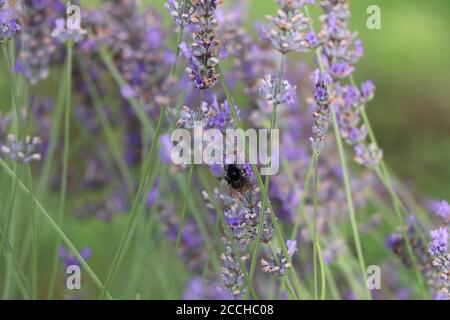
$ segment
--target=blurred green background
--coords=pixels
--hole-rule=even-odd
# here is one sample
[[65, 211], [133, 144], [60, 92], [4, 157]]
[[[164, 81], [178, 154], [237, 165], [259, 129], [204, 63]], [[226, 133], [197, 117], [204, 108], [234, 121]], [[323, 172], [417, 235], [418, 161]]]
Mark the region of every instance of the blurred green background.
[[[361, 81], [372, 78], [378, 87], [375, 101], [369, 106], [368, 110], [381, 146], [385, 149], [385, 157], [397, 175], [405, 182], [412, 182], [422, 194], [439, 198], [450, 198], [450, 100], [448, 96], [450, 89], [450, 37], [448, 33], [450, 29], [450, 0], [351, 0], [352, 19], [351, 28], [358, 31], [365, 45], [366, 54], [357, 67], [356, 80]], [[275, 0], [238, 0], [248, 1], [251, 7], [248, 25], [251, 30], [256, 19], [262, 21], [266, 14], [272, 14], [276, 9]], [[368, 30], [366, 23], [368, 16], [366, 12], [368, 6], [376, 4], [381, 8], [382, 30]], [[145, 0], [144, 2], [157, 8], [165, 14], [165, 21], [170, 24], [167, 13], [163, 8], [164, 0]], [[2, 69], [0, 80], [0, 97], [4, 95], [9, 89]], [[85, 0], [81, 2], [85, 6], [92, 6], [99, 1]], [[232, 4], [235, 0], [226, 0], [225, 3]]]

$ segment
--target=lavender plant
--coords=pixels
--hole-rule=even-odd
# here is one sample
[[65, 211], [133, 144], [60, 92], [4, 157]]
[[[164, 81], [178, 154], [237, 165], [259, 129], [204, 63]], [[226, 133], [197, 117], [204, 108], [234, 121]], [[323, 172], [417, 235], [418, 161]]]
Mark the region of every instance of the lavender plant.
[[[11, 86], [11, 96], [0, 99], [0, 215], [0, 297], [5, 298], [94, 298], [277, 299], [399, 299], [423, 297], [448, 300], [448, 202], [432, 202], [433, 218], [415, 202], [426, 202], [409, 186], [391, 178], [364, 109], [375, 97], [375, 86], [370, 80], [357, 85], [352, 76], [363, 53], [362, 42], [348, 29], [351, 13], [349, 0], [277, 0], [278, 12], [267, 18], [271, 26], [250, 33], [247, 13], [253, 7], [247, 3], [229, 3], [218, 0], [170, 0], [165, 3], [166, 13], [134, 0], [117, 0], [82, 6], [82, 29], [69, 29], [66, 24], [66, 7], [60, 0], [26, 1], [15, 7], [15, 1], [0, 1], [0, 43]], [[217, 129], [227, 143], [226, 130], [250, 128], [280, 129], [280, 173], [262, 178], [259, 164], [237, 164], [235, 150], [224, 154], [224, 164], [200, 165], [174, 165], [171, 161], [172, 143], [170, 133], [176, 126], [194, 131], [199, 120], [203, 129]], [[68, 294], [61, 279], [61, 266], [79, 265], [87, 276], [80, 295]], [[365, 259], [382, 267], [382, 290], [367, 292]], [[320, 33], [313, 30], [314, 21], [307, 10], [311, 5], [323, 10]], [[347, 165], [344, 142], [352, 149], [355, 166]], [[185, 73], [177, 75], [178, 55], [185, 56]], [[392, 231], [385, 244], [395, 255], [387, 255], [379, 240]], [[166, 27], [163, 14], [172, 17], [175, 26]], [[335, 141], [328, 139], [330, 121], [334, 127]], [[315, 52], [314, 68], [305, 62]], [[81, 243], [90, 249], [77, 250], [76, 244]], [[55, 242], [52, 250], [47, 252], [47, 244]], [[104, 284], [97, 275], [106, 275]], [[434, 219], [441, 221], [435, 230]]]
[[438, 229], [430, 231], [431, 241], [429, 245], [429, 252], [433, 260], [432, 264], [437, 275], [437, 287], [440, 289], [434, 293], [434, 298], [440, 300], [450, 300], [450, 284], [449, 280], [450, 272], [450, 258], [448, 250], [448, 224], [450, 220], [450, 205], [444, 200], [436, 206], [435, 214], [444, 220], [444, 225]]

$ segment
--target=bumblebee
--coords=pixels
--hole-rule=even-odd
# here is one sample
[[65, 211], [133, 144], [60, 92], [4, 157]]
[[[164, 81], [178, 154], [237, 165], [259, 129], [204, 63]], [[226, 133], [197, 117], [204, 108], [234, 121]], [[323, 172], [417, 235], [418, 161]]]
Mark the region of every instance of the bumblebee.
[[244, 189], [248, 186], [248, 178], [244, 170], [239, 168], [238, 166], [234, 164], [229, 164], [231, 165], [225, 165], [225, 170], [226, 174], [225, 179], [231, 188], [240, 191]]

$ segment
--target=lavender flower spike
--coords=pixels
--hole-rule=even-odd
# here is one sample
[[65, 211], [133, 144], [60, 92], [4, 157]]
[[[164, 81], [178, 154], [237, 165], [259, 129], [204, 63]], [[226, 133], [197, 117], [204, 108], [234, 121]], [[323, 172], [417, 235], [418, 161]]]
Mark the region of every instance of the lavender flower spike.
[[367, 103], [374, 98], [375, 85], [371, 81], [367, 81], [362, 84], [361, 89], [353, 84], [349, 85], [343, 85], [340, 81], [351, 76], [355, 69], [354, 65], [363, 56], [363, 49], [362, 42], [356, 38], [357, 34], [349, 30], [349, 21], [350, 17], [349, 0], [323, 0], [319, 3], [325, 13], [321, 17], [322, 29], [318, 36], [319, 41], [321, 44], [321, 58], [331, 76], [336, 81], [335, 89], [333, 94], [334, 100], [334, 107], [336, 111], [341, 135], [347, 143], [354, 147], [355, 155], [355, 162], [370, 168], [376, 167], [382, 159], [383, 151], [375, 144], [367, 142], [368, 130], [365, 125], [360, 125], [361, 113], [361, 108], [364, 108]]
[[[80, 262], [77, 258], [73, 256], [73, 254], [69, 251], [62, 245], [58, 248], [58, 254], [60, 258], [64, 264], [66, 268], [70, 266], [75, 266], [73, 265], [80, 267]], [[86, 261], [90, 259], [91, 255], [91, 249], [88, 247], [86, 247], [82, 249], [80, 253], [82, 257]]]
[[[281, 276], [285, 274], [287, 270], [291, 265], [283, 254], [279, 247], [276, 252], [276, 257], [272, 257], [267, 259], [261, 259], [261, 263], [264, 272]], [[291, 258], [297, 249], [297, 241], [293, 240], [287, 240], [286, 245], [288, 249], [288, 254]]]
[[51, 32], [54, 26], [56, 18], [61, 14], [57, 9], [51, 9], [48, 7], [54, 7], [59, 3], [58, 0], [52, 0], [50, 1], [23, 1], [23, 7], [26, 14], [23, 30], [20, 34], [19, 42], [20, 44], [20, 50], [17, 62], [15, 68], [18, 72], [22, 73], [29, 81], [31, 85], [35, 85], [40, 81], [47, 77], [49, 73], [49, 66], [57, 50], [57, 41], [51, 36]]
[[15, 37], [17, 31], [21, 30], [20, 26], [17, 22], [14, 11], [8, 8], [4, 8], [5, 4], [0, 4], [0, 45], [4, 44], [7, 41]]
[[289, 104], [293, 104], [296, 94], [296, 86], [293, 86], [286, 80], [281, 81], [280, 86], [278, 93], [276, 87], [278, 82], [278, 78], [274, 78], [270, 75], [266, 75], [260, 82], [259, 93], [261, 97], [271, 105]]
[[435, 211], [436, 215], [437, 215], [445, 220], [449, 220], [450, 218], [450, 205], [447, 201], [443, 200], [441, 201], [436, 203], [434, 206]]
[[215, 29], [217, 25], [217, 20], [215, 16], [215, 11], [218, 5], [222, 3], [222, 0], [192, 0], [191, 4], [194, 11], [191, 18], [191, 22], [195, 27], [195, 32], [193, 35], [193, 41], [189, 46], [184, 43], [180, 44], [180, 49], [189, 62], [189, 66], [186, 70], [189, 76], [189, 79], [193, 82], [195, 87], [199, 89], [207, 89], [212, 87], [217, 83], [219, 76], [216, 68], [219, 63], [220, 53], [220, 42], [216, 37], [217, 35]]
[[270, 42], [274, 48], [282, 53], [287, 53], [292, 51], [301, 52], [307, 52], [317, 44], [316, 37], [308, 31], [310, 26], [311, 21], [300, 12], [300, 9], [306, 4], [315, 2], [312, 0], [279, 0], [277, 1], [281, 8], [277, 12], [277, 17], [267, 16], [267, 17], [273, 24], [276, 27], [267, 32], [264, 32], [266, 37]]
[[43, 143], [39, 137], [34, 137], [26, 136], [24, 141], [20, 141], [12, 134], [10, 134], [7, 139], [8, 141], [8, 145], [2, 145], [0, 149], [1, 153], [7, 155], [14, 161], [20, 163], [29, 163], [33, 161], [41, 161], [41, 154], [36, 152], [37, 146]]
[[330, 102], [330, 97], [328, 92], [329, 88], [333, 81], [331, 77], [327, 74], [320, 72], [320, 70], [316, 69], [312, 77], [315, 84], [314, 105], [315, 111], [314, 109], [313, 116], [314, 122], [312, 127], [313, 137], [310, 138], [311, 145], [313, 150], [316, 155], [318, 155], [323, 151], [325, 143], [324, 140], [329, 127], [330, 109], [329, 110]]
[[[168, 0], [164, 6], [169, 12], [177, 26], [184, 26], [188, 25], [191, 21], [191, 18], [194, 13], [194, 9], [187, 0], [183, 0], [180, 5], [176, 0]], [[182, 7], [185, 6], [184, 8]]]
[[434, 259], [433, 261], [433, 265], [437, 270], [439, 276], [440, 282], [439, 284], [441, 289], [437, 297], [440, 299], [450, 300], [450, 255], [448, 251], [448, 240], [449, 236], [448, 232], [448, 228], [449, 227], [445, 226], [430, 232], [432, 240], [429, 246], [429, 252]]

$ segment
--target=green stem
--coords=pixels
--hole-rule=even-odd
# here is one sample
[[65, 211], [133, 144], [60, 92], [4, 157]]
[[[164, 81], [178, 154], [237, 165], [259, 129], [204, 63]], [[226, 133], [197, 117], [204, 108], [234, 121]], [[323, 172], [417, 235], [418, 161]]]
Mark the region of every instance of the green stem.
[[14, 73], [11, 61], [9, 57], [8, 51], [5, 45], [1, 45], [3, 53], [8, 68], [10, 79], [11, 88], [13, 93], [13, 98], [17, 124], [18, 122], [17, 131], [18, 131], [17, 138], [19, 140], [23, 140], [25, 135], [24, 128], [24, 122], [22, 116], [19, 95], [18, 97], [18, 92], [17, 85], [15, 80]]
[[421, 293], [424, 298], [429, 298], [429, 294], [427, 289], [422, 275], [418, 266], [417, 259], [412, 248], [411, 243], [412, 239], [410, 237], [408, 233], [408, 227], [402, 214], [399, 203], [396, 199], [396, 195], [389, 177], [387, 180], [381, 169], [377, 168], [376, 172], [378, 176], [382, 181], [386, 179], [386, 187], [391, 196], [394, 206], [394, 210], [401, 225], [401, 231], [404, 239], [408, 254], [411, 260], [416, 278], [417, 278], [418, 284], [420, 288]]
[[[143, 177], [138, 188], [137, 193], [133, 201], [132, 208], [129, 221], [121, 240], [110, 270], [108, 274], [104, 289], [101, 291], [100, 299], [103, 299], [115, 275], [118, 266], [123, 256], [123, 252], [126, 248], [126, 244], [129, 236], [132, 231], [135, 219], [137, 214], [138, 204], [142, 199], [144, 190], [147, 183], [147, 179], [150, 172], [152, 161], [156, 152], [157, 147], [159, 144], [159, 139], [161, 134], [162, 126], [165, 118], [166, 108], [162, 107], [160, 113], [156, 129], [154, 133], [153, 142], [149, 153], [143, 165]], [[176, 67], [180, 51], [179, 44], [180, 46], [184, 31], [184, 26], [181, 26], [178, 35], [175, 60], [170, 71], [170, 76], [175, 75]], [[108, 66], [112, 66], [110, 59], [106, 59]], [[183, 4], [183, 11], [186, 6], [186, 0]], [[143, 123], [145, 126], [145, 122], [142, 118]], [[151, 190], [152, 185], [148, 186]], [[104, 53], [103, 57], [107, 57]]]
[[200, 179], [203, 186], [208, 194], [210, 195], [209, 200], [213, 207], [216, 212], [218, 219], [218, 224], [222, 226], [224, 230], [225, 235], [228, 241], [231, 245], [232, 251], [238, 262], [242, 271], [244, 274], [247, 288], [251, 295], [254, 299], [258, 299], [257, 293], [254, 289], [252, 281], [251, 281], [245, 264], [241, 254], [237, 246], [235, 239], [233, 238], [232, 231], [229, 225], [225, 222], [224, 217], [224, 213], [217, 202], [213, 194], [212, 188], [208, 185], [208, 180], [201, 170], [200, 173]]
[[[10, 77], [10, 81], [12, 89], [15, 109], [18, 125], [18, 140], [22, 140], [24, 144], [26, 134], [22, 117], [21, 111], [20, 100], [18, 95], [18, 91], [14, 73], [11, 61], [8, 54], [6, 46], [3, 45], [2, 48], [4, 57], [7, 63]], [[33, 238], [32, 247], [32, 294], [31, 293], [32, 299], [37, 299], [38, 265], [38, 236], [37, 223], [35, 213], [35, 208], [33, 200], [31, 204], [32, 206], [31, 214], [32, 218], [32, 234]], [[33, 199], [34, 195], [31, 171], [29, 163], [25, 163], [26, 170], [28, 187], [30, 191], [31, 198]]]
[[54, 157], [57, 147], [59, 139], [59, 135], [61, 119], [63, 115], [65, 107], [64, 103], [65, 101], [65, 97], [66, 77], [63, 78], [58, 89], [58, 94], [52, 116], [52, 126], [49, 141], [49, 145], [48, 150], [46, 154], [42, 168], [42, 172], [38, 184], [38, 188], [40, 196], [45, 195], [44, 190], [47, 192], [48, 190], [48, 181], [51, 174], [50, 173], [53, 166]]
[[122, 155], [119, 147], [116, 141], [120, 141], [108, 120], [108, 118], [103, 109], [104, 104], [93, 81], [86, 70], [86, 66], [82, 63], [81, 59], [78, 60], [82, 74], [87, 86], [93, 101], [93, 104], [95, 109], [104, 133], [107, 142], [110, 149], [115, 162], [127, 186], [127, 190], [130, 196], [131, 197], [134, 192], [134, 184], [133, 177], [131, 173], [128, 169], [127, 165]]
[[[178, 252], [181, 242], [183, 228], [185, 223], [187, 207], [190, 193], [193, 175], [194, 169], [195, 171], [195, 166], [191, 165], [189, 170], [188, 179], [185, 190], [184, 194], [183, 203], [178, 230], [176, 240], [174, 254], [176, 256]], [[169, 284], [168, 289], [166, 293], [166, 298], [169, 293], [171, 289], [171, 284], [172, 282], [174, 269], [175, 265], [173, 263], [172, 265], [171, 271], [169, 274]]]
[[[80, 263], [86, 272], [90, 277], [99, 289], [103, 290], [104, 286], [102, 283], [70, 240], [54, 220], [48, 212], [38, 200], [33, 196], [33, 200], [38, 210], [56, 233], [64, 243], [67, 247], [73, 253], [75, 257]], [[18, 184], [23, 193], [27, 195], [31, 195], [31, 191], [27, 187], [17, 176], [1, 158], [0, 161], [0, 165], [9, 176], [15, 181], [17, 181]], [[106, 295], [108, 299], [112, 299], [111, 295], [107, 291]]]
[[[279, 225], [270, 201], [268, 201], [268, 207], [270, 210], [270, 215], [273, 226], [275, 231], [275, 235], [280, 244], [283, 255], [286, 257], [287, 261], [291, 266], [289, 269], [289, 273], [293, 279], [296, 290], [298, 295], [303, 298], [303, 293], [301, 285], [294, 268], [292, 267], [292, 263], [291, 258], [287, 252], [287, 248]], [[232, 114], [233, 119], [235, 124], [237, 128], [243, 130], [243, 127], [240, 121], [237, 113], [235, 104], [225, 80], [219, 66], [217, 66], [218, 71], [220, 75], [219, 78]], [[265, 188], [265, 186], [257, 167], [255, 163], [251, 165], [252, 170], [255, 175], [257, 182], [258, 186], [263, 194], [268, 191]], [[244, 138], [242, 142], [243, 143], [247, 158], [249, 154], [249, 149], [247, 143]]]
[[[66, 208], [67, 186], [69, 161], [70, 143], [70, 128], [72, 96], [71, 90], [72, 84], [73, 44], [70, 40], [66, 45], [67, 56], [66, 58], [65, 91], [66, 101], [64, 112], [64, 136], [63, 155], [62, 162], [61, 187], [59, 203], [59, 209], [57, 218], [57, 222], [60, 227], [62, 227]], [[53, 297], [56, 285], [56, 280], [58, 272], [58, 242], [56, 242], [53, 253], [52, 270], [48, 298], [50, 301]]]
[[[361, 274], [363, 279], [366, 279], [366, 274], [367, 270], [365, 261], [360, 240], [357, 224], [350, 183], [346, 160], [342, 139], [340, 135], [338, 123], [336, 113], [334, 106], [330, 106], [335, 136], [339, 154], [342, 169], [345, 191], [350, 218], [354, 241], [357, 253]], [[366, 290], [368, 300], [371, 299], [371, 294], [364, 280], [364, 286]]]
[[[302, 211], [305, 204], [307, 193], [311, 179], [313, 175], [314, 163], [314, 161], [310, 161], [308, 168], [308, 169], [304, 183], [303, 192], [301, 196], [300, 202], [298, 206], [296, 211], [297, 213], [295, 223], [294, 222], [294, 227], [291, 234], [291, 239], [297, 239], [298, 231], [300, 226], [301, 218], [301, 211]], [[285, 166], [291, 171], [292, 173], [292, 168], [291, 170], [289, 166]], [[288, 173], [291, 178], [293, 179], [293, 175]]]
[[[414, 271], [420, 287], [423, 297], [429, 297], [428, 291], [425, 284], [416, 260], [416, 256], [415, 256], [410, 243], [410, 237], [407, 231], [408, 227], [402, 213], [402, 208], [406, 213], [407, 211], [393, 187], [392, 181], [383, 158], [375, 169], [377, 175], [390, 194], [394, 209], [398, 219], [402, 226], [402, 233], [404, 238], [408, 253], [413, 264]], [[360, 108], [363, 121], [368, 131], [369, 137], [371, 142], [378, 147], [379, 146], [364, 105]], [[352, 74], [349, 78], [352, 85], [356, 87], [356, 84]]]
[[[105, 285], [100, 295], [100, 299], [104, 299], [106, 292], [109, 288], [126, 249], [131, 235], [133, 233], [135, 225], [134, 225], [141, 202], [147, 185], [148, 179], [152, 165], [152, 161], [155, 155], [159, 139], [159, 135], [157, 134], [152, 145], [150, 152], [144, 162], [144, 171], [136, 194], [133, 201], [129, 219], [126, 227], [120, 241], [117, 251], [113, 260], [112, 265], [105, 282]], [[160, 134], [164, 116], [164, 112], [160, 112], [160, 118], [158, 121], [158, 125], [155, 132]]]
[[[270, 175], [268, 174], [265, 178], [264, 189], [268, 191], [263, 193], [263, 199], [262, 206], [258, 221], [258, 228], [256, 241], [254, 247], [250, 269], [250, 280], [253, 281], [254, 274], [255, 272], [258, 253], [259, 246], [262, 236], [264, 221], [266, 214], [267, 205], [268, 199], [268, 193], [270, 181]], [[279, 93], [282, 80], [284, 73], [286, 62], [286, 55], [282, 54], [279, 73], [276, 85], [275, 92], [275, 97], [272, 109], [272, 113], [270, 129], [269, 134], [269, 145], [268, 154], [271, 163], [272, 143], [272, 130], [276, 127], [277, 110], [278, 104], [277, 97]], [[244, 299], [247, 299], [249, 291], [248, 290]]]
[[314, 212], [313, 223], [313, 262], [314, 284], [314, 299], [317, 300], [318, 298], [318, 284], [317, 261], [317, 243], [318, 245], [317, 238], [317, 201], [318, 179], [318, 165], [319, 159], [318, 155], [313, 155], [314, 169], [314, 176], [313, 199]]
[[26, 275], [17, 258], [17, 256], [12, 246], [8, 241], [8, 240], [3, 233], [1, 229], [0, 230], [0, 242], [6, 249], [6, 251], [10, 254], [10, 258], [11, 258], [17, 270], [19, 278], [22, 283], [22, 286], [26, 289], [25, 292], [26, 296], [25, 297], [26, 299], [30, 299], [31, 297], [30, 289], [28, 280]]
[[[11, 243], [13, 243], [14, 237], [14, 233], [15, 223], [13, 223], [15, 218], [14, 212], [14, 208], [16, 201], [17, 188], [18, 188], [17, 184], [14, 180], [9, 199], [6, 212], [7, 212], [6, 219], [6, 228], [4, 234], [9, 238]], [[11, 285], [11, 277], [12, 261], [7, 259], [6, 264], [5, 277], [5, 281], [3, 291], [3, 297], [5, 300], [8, 299]], [[20, 168], [17, 163], [14, 163], [14, 171], [17, 176], [21, 175]]]
[[[361, 271], [362, 278], [366, 280], [366, 266], [363, 253], [358, 231], [357, 224], [351, 190], [347, 165], [343, 144], [340, 132], [335, 109], [334, 110], [334, 106], [330, 106], [332, 117], [335, 136], [339, 154], [343, 175], [344, 184], [347, 201], [350, 217], [354, 241], [357, 252], [358, 259]], [[316, 51], [316, 56], [321, 72], [325, 72], [325, 66], [323, 62], [322, 57], [320, 52], [321, 48], [319, 47]], [[368, 299], [371, 299], [371, 294], [364, 282], [364, 286], [366, 289]], [[304, 9], [307, 17], [310, 18], [310, 14], [306, 5]], [[311, 24], [310, 29], [313, 33], [314, 31]]]
[[321, 300], [326, 300], [326, 291], [327, 275], [325, 265], [325, 263], [323, 259], [322, 251], [320, 245], [320, 243], [317, 243], [317, 250], [319, 258], [319, 262], [321, 274]]

